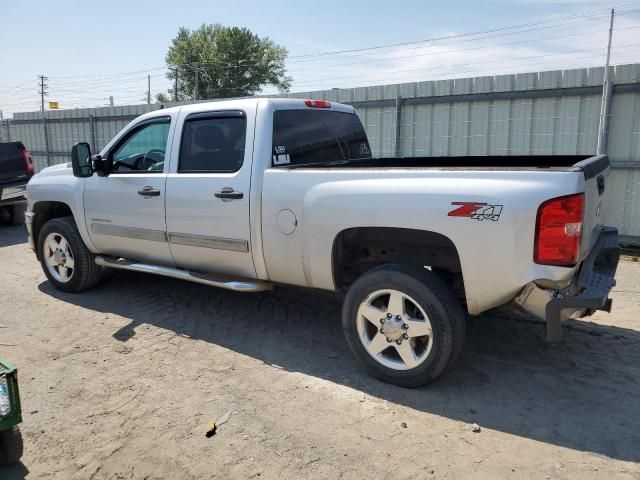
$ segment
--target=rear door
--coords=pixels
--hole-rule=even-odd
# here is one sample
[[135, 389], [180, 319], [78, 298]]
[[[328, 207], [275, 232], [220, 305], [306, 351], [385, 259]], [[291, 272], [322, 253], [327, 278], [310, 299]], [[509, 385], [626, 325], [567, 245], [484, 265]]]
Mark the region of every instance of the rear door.
[[183, 127], [175, 136], [181, 143], [174, 148], [175, 156], [167, 179], [166, 194], [166, 216], [168, 241], [176, 264], [181, 267], [206, 272], [225, 273], [252, 278], [256, 276], [250, 245], [250, 184], [253, 148], [253, 135], [255, 123], [255, 106], [244, 109], [205, 112], [181, 111], [179, 124]]
[[122, 136], [109, 151], [108, 156], [113, 160], [113, 171], [106, 177], [95, 175], [86, 179], [84, 194], [85, 218], [91, 240], [100, 252], [137, 260], [143, 260], [170, 266], [174, 264], [166, 239], [165, 206], [165, 185], [167, 176], [165, 169], [165, 153], [170, 151], [171, 116], [153, 118], [137, 124]]

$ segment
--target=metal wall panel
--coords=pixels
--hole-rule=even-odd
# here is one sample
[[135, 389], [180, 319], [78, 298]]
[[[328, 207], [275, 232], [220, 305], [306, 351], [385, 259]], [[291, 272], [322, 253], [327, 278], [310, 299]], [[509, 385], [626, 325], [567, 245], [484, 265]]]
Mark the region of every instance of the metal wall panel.
[[606, 217], [610, 223], [617, 226], [621, 234], [624, 235], [629, 243], [640, 243], [640, 169], [615, 169], [611, 171], [609, 201], [606, 207]]

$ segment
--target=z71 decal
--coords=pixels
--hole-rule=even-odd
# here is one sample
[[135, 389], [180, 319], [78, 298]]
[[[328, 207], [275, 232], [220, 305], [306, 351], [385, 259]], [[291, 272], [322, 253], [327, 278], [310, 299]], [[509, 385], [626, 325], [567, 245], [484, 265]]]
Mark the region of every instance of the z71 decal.
[[476, 202], [453, 202], [450, 204], [458, 206], [457, 208], [448, 212], [448, 216], [464, 217], [474, 219], [479, 221], [486, 220], [498, 221], [503, 207], [503, 205], [491, 205], [486, 203]]

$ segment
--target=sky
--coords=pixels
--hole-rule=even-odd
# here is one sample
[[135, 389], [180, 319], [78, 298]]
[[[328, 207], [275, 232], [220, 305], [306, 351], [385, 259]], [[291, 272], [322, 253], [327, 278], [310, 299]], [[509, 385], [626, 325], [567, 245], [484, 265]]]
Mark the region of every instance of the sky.
[[[58, 101], [62, 109], [108, 105], [110, 95], [118, 106], [146, 102], [147, 81], [150, 74], [152, 96], [172, 87], [166, 78], [165, 53], [180, 27], [195, 29], [205, 22], [244, 27], [289, 49], [288, 74], [293, 77], [292, 92], [538, 71], [604, 65], [611, 7], [616, 7], [611, 64], [640, 63], [640, 1], [530, 0], [324, 0], [320, 2], [284, 0], [209, 0], [127, 0], [85, 1], [59, 0], [0, 0], [0, 107], [6, 119], [14, 113], [41, 109], [37, 75], [47, 75], [47, 101]], [[265, 87], [263, 94], [278, 93], [274, 87]]]

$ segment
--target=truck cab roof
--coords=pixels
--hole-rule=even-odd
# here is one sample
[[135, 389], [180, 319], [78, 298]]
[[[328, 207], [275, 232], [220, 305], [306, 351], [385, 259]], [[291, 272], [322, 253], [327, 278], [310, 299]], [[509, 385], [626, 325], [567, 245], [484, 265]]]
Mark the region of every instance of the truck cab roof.
[[254, 97], [245, 97], [247, 98], [225, 99], [181, 105], [159, 110], [152, 111], [139, 117], [134, 120], [136, 123], [142, 120], [174, 114], [186, 109], [192, 113], [205, 112], [219, 110], [230, 110], [257, 107], [260, 103], [270, 105], [273, 110], [284, 110], [318, 108], [347, 113], [355, 113], [355, 109], [351, 106], [344, 104], [333, 102], [326, 102], [328, 107], [315, 107], [307, 105], [308, 99], [287, 98], [273, 97], [258, 98]]

